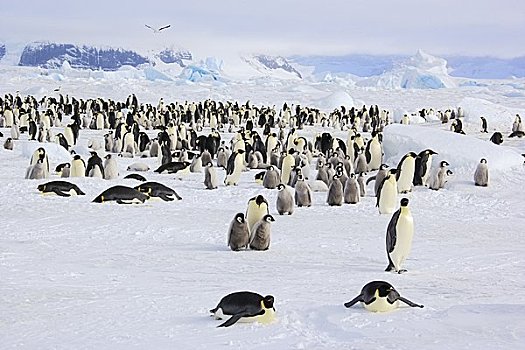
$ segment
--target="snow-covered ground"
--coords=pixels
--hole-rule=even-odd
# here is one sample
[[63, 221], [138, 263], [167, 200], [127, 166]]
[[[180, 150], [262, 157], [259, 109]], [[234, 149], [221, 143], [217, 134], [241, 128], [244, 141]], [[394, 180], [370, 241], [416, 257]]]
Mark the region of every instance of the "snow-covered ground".
[[[110, 181], [87, 178], [72, 179], [87, 195], [68, 198], [40, 195], [36, 188], [44, 180], [23, 180], [28, 161], [26, 133], [11, 152], [0, 148], [0, 213], [0, 348], [49, 349], [383, 349], [520, 349], [525, 343], [524, 241], [525, 207], [521, 153], [525, 153], [525, 140], [507, 139], [500, 147], [488, 143], [489, 135], [479, 134], [478, 113], [525, 114], [525, 97], [508, 93], [523, 91], [523, 80], [483, 82], [488, 85], [434, 90], [384, 90], [376, 88], [345, 88], [334, 82], [310, 83], [262, 78], [219, 85], [155, 81], [106, 74], [100, 78], [40, 74], [36, 69], [0, 67], [0, 95], [18, 90], [23, 94], [51, 95], [58, 85], [62, 93], [82, 97], [102, 97], [122, 100], [133, 91], [141, 102], [200, 100], [208, 98], [221, 100], [235, 99], [279, 106], [284, 102], [333, 107], [340, 103], [371, 104], [412, 113], [423, 107], [442, 109], [467, 104], [465, 123], [466, 137], [444, 131], [449, 127], [436, 122], [416, 126], [390, 126], [385, 131], [385, 160], [393, 167], [406, 150], [418, 152], [427, 147], [438, 147], [435, 160], [448, 159], [455, 174], [440, 192], [419, 187], [408, 195], [416, 226], [412, 252], [405, 265], [409, 272], [399, 275], [386, 272], [385, 233], [391, 215], [378, 215], [371, 183], [359, 205], [326, 206], [326, 193], [315, 193], [312, 208], [297, 208], [292, 216], [279, 216], [275, 210], [276, 190], [267, 190], [253, 181], [255, 170], [243, 173], [239, 186], [205, 190], [202, 182], [204, 174], [190, 174], [181, 180], [151, 172], [142, 173], [146, 178], [173, 187], [183, 199], [175, 202], [151, 201], [135, 206], [90, 203], [95, 196], [113, 184], [136, 185], [135, 180], [123, 180], [128, 165], [138, 159], [119, 158], [120, 179]], [[264, 194], [277, 221], [273, 225], [270, 250], [231, 252], [226, 245], [227, 229], [236, 212], [245, 212], [249, 197]], [[225, 294], [244, 289], [274, 296], [278, 320], [272, 325], [239, 324], [221, 329], [208, 313]], [[363, 285], [372, 280], [387, 280], [405, 297], [426, 306], [422, 309], [404, 307], [390, 313], [376, 314], [357, 306], [347, 310], [342, 304], [358, 295]], [[487, 188], [474, 187], [472, 176], [477, 158], [486, 151], [492, 181]], [[508, 118], [489, 120], [489, 130], [511, 133]], [[86, 148], [89, 138], [102, 138], [104, 131], [81, 130], [79, 149]], [[300, 133], [310, 139], [323, 129], [307, 127]], [[140, 159], [155, 169], [157, 159]], [[51, 168], [61, 160], [52, 151]], [[346, 132], [328, 130], [346, 140]], [[2, 129], [2, 145], [10, 130]], [[224, 170], [218, 170], [220, 181], [224, 178]]]

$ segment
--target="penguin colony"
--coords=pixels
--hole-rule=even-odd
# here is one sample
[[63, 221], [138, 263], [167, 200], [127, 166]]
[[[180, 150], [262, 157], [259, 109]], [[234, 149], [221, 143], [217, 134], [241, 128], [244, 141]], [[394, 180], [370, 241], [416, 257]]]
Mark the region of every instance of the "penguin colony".
[[[414, 221], [408, 205], [410, 199], [398, 195], [407, 195], [418, 185], [434, 190], [442, 189], [452, 173], [446, 160], [440, 160], [438, 168], [432, 168], [433, 159], [438, 153], [432, 149], [416, 150], [408, 153], [396, 164], [383, 164], [382, 129], [392, 122], [389, 112], [374, 106], [348, 109], [342, 106], [328, 115], [315, 108], [283, 105], [279, 110], [274, 106], [252, 106], [249, 101], [244, 104], [207, 100], [202, 102], [166, 103], [161, 99], [157, 105], [140, 103], [133, 93], [124, 102], [101, 98], [84, 100], [60, 94], [59, 98], [45, 97], [38, 101], [34, 97], [6, 94], [0, 101], [0, 127], [10, 128], [10, 136], [4, 141], [4, 150], [12, 151], [23, 134], [27, 133], [27, 140], [41, 143], [32, 156], [25, 174], [26, 179], [45, 180], [36, 187], [42, 193], [53, 193], [61, 197], [86, 194], [77, 186], [63, 178], [90, 177], [105, 180], [130, 179], [142, 182], [134, 187], [113, 185], [92, 199], [94, 203], [114, 201], [120, 204], [142, 203], [155, 197], [168, 202], [182, 199], [175, 190], [159, 182], [148, 181], [147, 177], [134, 173], [123, 176], [118, 166], [118, 158], [156, 158], [158, 167], [154, 170], [139, 160], [128, 166], [127, 172], [155, 173], [157, 179], [175, 177], [183, 182], [187, 173], [203, 173], [203, 189], [214, 190], [223, 186], [239, 186], [243, 171], [256, 170], [256, 185], [277, 192], [276, 214], [290, 216], [298, 208], [313, 206], [313, 192], [325, 192], [327, 206], [364, 205], [361, 199], [366, 196], [366, 185], [374, 180], [374, 197], [379, 214], [392, 215], [386, 231], [386, 271], [405, 272], [404, 263], [410, 252], [414, 233]], [[270, 248], [272, 223], [276, 222], [266, 198], [260, 194], [248, 200], [246, 212], [235, 213], [228, 230], [227, 246], [233, 251], [250, 250], [266, 251]], [[227, 319], [218, 327], [228, 327], [239, 321], [273, 322], [275, 312], [274, 297], [245, 291], [225, 295], [211, 312], [216, 319]], [[424, 307], [401, 296], [392, 285], [384, 281], [373, 281], [364, 286], [359, 295], [344, 305], [349, 308], [360, 301], [367, 310], [378, 312], [393, 310], [402, 302], [411, 307]], [[462, 123], [463, 112], [460, 106], [457, 110], [435, 111], [427, 108], [418, 112], [423, 119], [436, 114], [443, 124], [450, 123], [451, 132], [465, 134]], [[55, 174], [50, 174], [50, 163], [45, 147], [46, 142], [58, 144], [71, 153], [71, 162], [56, 165]], [[89, 140], [90, 156], [85, 159], [74, 151], [80, 133], [85, 130], [105, 130], [104, 138]], [[345, 140], [333, 136], [326, 130], [309, 140], [299, 134], [306, 127], [315, 125], [348, 132]], [[474, 185], [486, 187], [489, 182], [487, 160], [482, 158], [474, 175]], [[520, 116], [516, 115], [509, 138], [525, 136]], [[503, 143], [503, 135], [496, 131], [489, 141], [497, 144]], [[482, 116], [481, 132], [488, 133], [487, 120]], [[410, 117], [405, 114], [400, 123], [410, 124]], [[222, 182], [218, 178], [218, 168], [226, 174]], [[316, 175], [310, 174], [310, 164], [316, 164]], [[233, 135], [230, 140], [221, 138], [225, 131]], [[209, 127], [210, 133], [203, 133], [203, 127]], [[49, 181], [50, 177], [63, 179]]]

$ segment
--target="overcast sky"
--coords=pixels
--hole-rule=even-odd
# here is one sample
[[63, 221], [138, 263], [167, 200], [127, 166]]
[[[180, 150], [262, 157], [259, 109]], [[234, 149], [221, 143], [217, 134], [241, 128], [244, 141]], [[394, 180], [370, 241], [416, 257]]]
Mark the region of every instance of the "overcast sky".
[[[211, 52], [225, 48], [241, 52], [257, 52], [275, 54], [332, 54], [361, 53], [384, 54], [413, 54], [419, 48], [436, 55], [455, 54], [511, 57], [525, 55], [525, 0], [324, 0], [271, 0], [259, 1], [237, 0], [197, 0], [193, 1], [163, 0], [122, 1], [102, 0], [52, 0], [44, 1], [11, 0], [1, 3], [0, 40], [17, 41], [49, 40], [114, 46], [154, 48], [167, 45]], [[157, 27], [171, 23], [171, 28], [158, 34], [154, 34], [143, 25], [147, 24]]]

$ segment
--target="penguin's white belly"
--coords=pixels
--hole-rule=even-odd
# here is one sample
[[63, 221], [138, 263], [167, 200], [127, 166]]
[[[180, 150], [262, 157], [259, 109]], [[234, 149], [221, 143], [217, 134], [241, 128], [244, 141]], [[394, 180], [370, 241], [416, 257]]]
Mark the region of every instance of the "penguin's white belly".
[[409, 164], [403, 164], [402, 168], [401, 169], [401, 174], [399, 178], [397, 181], [398, 192], [400, 193], [404, 192], [408, 192], [412, 190], [412, 185], [415, 169], [415, 164], [412, 160], [411, 162], [406, 161], [404, 162]]
[[380, 195], [379, 206], [379, 210], [381, 214], [390, 214], [394, 212], [396, 205], [397, 193], [397, 189], [391, 182], [387, 181], [383, 185], [382, 190]]
[[85, 177], [85, 169], [82, 163], [81, 164], [77, 164], [77, 162], [74, 162], [71, 168], [70, 175], [72, 177]]
[[[259, 315], [251, 317], [241, 317], [238, 322], [245, 323], [249, 323], [258, 322], [264, 324], [270, 323], [274, 321], [275, 319], [275, 312], [272, 307], [269, 309], [265, 309], [265, 313], [263, 315]], [[229, 319], [232, 315], [228, 315], [224, 314], [222, 308], [219, 308], [214, 314], [215, 319], [218, 319], [225, 320]]]
[[390, 257], [395, 267], [396, 271], [399, 271], [410, 252], [412, 243], [413, 233], [414, 233], [413, 218], [410, 216], [400, 215], [396, 227], [396, 243], [394, 249], [390, 254]]
[[369, 166], [370, 171], [371, 170], [378, 170], [381, 164], [381, 147], [379, 143], [373, 142], [370, 148], [371, 158]]
[[385, 298], [380, 297], [376, 297], [376, 300], [368, 305], [367, 305], [363, 303], [364, 307], [369, 311], [374, 312], [386, 312], [391, 311], [397, 308], [398, 307], [398, 303], [397, 299], [394, 303], [390, 304], [385, 296]]
[[258, 221], [262, 219], [268, 212], [268, 208], [265, 204], [261, 204], [259, 207], [254, 201], [249, 204], [246, 217], [247, 217], [247, 221], [250, 232]]

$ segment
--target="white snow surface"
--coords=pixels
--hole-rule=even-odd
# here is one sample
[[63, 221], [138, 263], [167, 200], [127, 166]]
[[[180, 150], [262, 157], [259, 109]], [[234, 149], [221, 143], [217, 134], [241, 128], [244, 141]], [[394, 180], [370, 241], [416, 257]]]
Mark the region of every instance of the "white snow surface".
[[[156, 174], [157, 159], [140, 158], [153, 169], [141, 175], [175, 189], [183, 200], [172, 202], [150, 201], [143, 205], [96, 204], [91, 202], [101, 191], [118, 184], [136, 187], [137, 181], [123, 179], [127, 166], [138, 159], [117, 158], [121, 177], [112, 181], [89, 178], [67, 179], [81, 188], [87, 195], [68, 198], [39, 195], [36, 186], [47, 181], [23, 179], [31, 151], [40, 145], [23, 134], [12, 152], [0, 147], [0, 210], [2, 214], [0, 245], [0, 348], [41, 349], [462, 349], [521, 349], [525, 343], [524, 239], [525, 213], [523, 167], [516, 163], [516, 152], [525, 153], [524, 140], [507, 141], [499, 147], [487, 143], [488, 136], [475, 133], [460, 136], [448, 131], [448, 125], [430, 123], [420, 127], [395, 125], [385, 129], [385, 161], [395, 167], [403, 152], [433, 148], [451, 163], [451, 169], [457, 172], [440, 192], [418, 187], [408, 196], [415, 223], [415, 234], [411, 253], [405, 265], [409, 272], [399, 275], [386, 272], [385, 232], [391, 215], [378, 215], [371, 183], [359, 205], [326, 206], [326, 193], [314, 193], [312, 208], [297, 208], [292, 216], [279, 216], [274, 208], [278, 190], [267, 190], [253, 182], [254, 170], [242, 174], [239, 186], [204, 190], [203, 174], [190, 174], [181, 180], [172, 175]], [[33, 92], [40, 98], [61, 84], [61, 92], [84, 98], [99, 96], [121, 100], [134, 91], [141, 102], [156, 103], [161, 96], [166, 102], [209, 99], [232, 99], [281, 106], [284, 101], [310, 106], [342, 88], [336, 83], [300, 83], [266, 79], [216, 85], [205, 82], [185, 85], [167, 81], [154, 81], [105, 73], [99, 78], [64, 75], [62, 81], [38, 69], [0, 67], [0, 94]], [[414, 91], [398, 91], [355, 87], [345, 91], [354, 98], [385, 108], [413, 112], [422, 107], [441, 109], [457, 105], [466, 97], [480, 98], [510, 108], [525, 109], [525, 97], [506, 97], [512, 86], [487, 82], [488, 86]], [[248, 199], [258, 194], [267, 197], [274, 218], [270, 250], [231, 252], [225, 244], [228, 227], [235, 214], [246, 210]], [[220, 323], [209, 316], [209, 312], [225, 294], [245, 290], [274, 295], [277, 321], [271, 325], [237, 324], [229, 328], [215, 328]], [[357, 305], [347, 310], [342, 304], [357, 296], [364, 284], [373, 280], [384, 280], [393, 284], [402, 296], [426, 306], [422, 309], [403, 307], [393, 312], [374, 314]], [[492, 181], [487, 189], [473, 186], [472, 168], [482, 154], [488, 158]], [[80, 130], [79, 150], [84, 148], [90, 138], [102, 138], [105, 131]], [[67, 156], [58, 148], [46, 143], [52, 169]], [[307, 127], [299, 132], [310, 139], [323, 130], [319, 127]], [[327, 130], [346, 140], [346, 131]], [[2, 145], [10, 129], [0, 129]], [[217, 170], [219, 179], [224, 179], [224, 170]], [[512, 124], [500, 123], [508, 132]], [[311, 173], [315, 174], [314, 158]]]

